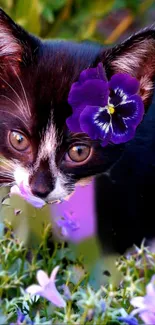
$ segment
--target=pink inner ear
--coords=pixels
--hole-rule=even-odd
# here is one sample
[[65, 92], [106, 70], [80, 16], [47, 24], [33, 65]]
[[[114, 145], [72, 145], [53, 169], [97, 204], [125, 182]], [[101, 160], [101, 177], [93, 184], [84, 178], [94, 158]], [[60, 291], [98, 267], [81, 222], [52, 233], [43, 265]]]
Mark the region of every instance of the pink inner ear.
[[17, 55], [15, 56], [21, 55], [21, 47], [16, 38], [12, 35], [11, 31], [8, 27], [4, 26], [0, 23], [0, 57], [4, 56]]

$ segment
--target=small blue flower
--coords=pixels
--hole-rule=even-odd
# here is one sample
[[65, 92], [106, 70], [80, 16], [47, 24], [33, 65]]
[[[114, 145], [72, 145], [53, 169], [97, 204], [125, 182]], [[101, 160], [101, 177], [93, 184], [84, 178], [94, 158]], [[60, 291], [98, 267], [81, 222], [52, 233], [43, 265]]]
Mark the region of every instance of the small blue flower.
[[75, 231], [79, 229], [79, 223], [78, 223], [76, 218], [74, 214], [75, 213], [65, 212], [64, 213], [63, 218], [62, 218], [58, 220], [57, 219], [57, 224], [60, 229], [61, 227], [61, 232], [63, 236], [67, 238], [69, 234], [70, 231]]
[[133, 138], [137, 127], [142, 120], [144, 113], [144, 106], [141, 97], [137, 94], [139, 90], [139, 81], [135, 78], [126, 73], [120, 73], [113, 75], [110, 81], [107, 81], [102, 63], [99, 63], [97, 67], [84, 70], [80, 75], [79, 80], [72, 85], [69, 95], [68, 101], [73, 110], [73, 114], [66, 121], [68, 128], [73, 132], [85, 132], [93, 140], [99, 140], [102, 146], [106, 146], [110, 142], [117, 144], [127, 142]]
[[128, 315], [130, 316], [123, 317], [119, 317], [117, 318], [118, 320], [119, 321], [129, 325], [138, 325], [138, 321], [135, 317]]
[[23, 314], [20, 310], [18, 310], [17, 315], [18, 316], [16, 322], [14, 323], [10, 323], [10, 325], [19, 325], [24, 324], [27, 325], [25, 324], [29, 325], [33, 325], [33, 322], [28, 318], [27, 317], [27, 316]]

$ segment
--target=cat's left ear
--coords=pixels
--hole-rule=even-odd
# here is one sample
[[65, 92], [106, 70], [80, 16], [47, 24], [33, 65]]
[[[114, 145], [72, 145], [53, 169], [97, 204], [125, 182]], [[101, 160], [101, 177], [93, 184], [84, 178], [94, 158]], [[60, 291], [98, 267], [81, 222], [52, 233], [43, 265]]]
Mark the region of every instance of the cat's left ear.
[[36, 39], [32, 37], [19, 26], [1, 9], [0, 10], [0, 70], [4, 70], [2, 71], [6, 73], [10, 65], [12, 67], [16, 69], [21, 62], [26, 62], [26, 59], [31, 60], [33, 49], [35, 50], [37, 46], [36, 43]]
[[132, 76], [137, 78], [140, 83], [140, 88], [139, 93], [143, 100], [146, 109], [147, 109], [151, 101], [153, 93], [154, 88], [155, 74], [155, 29], [145, 29], [145, 30], [132, 36], [121, 44], [114, 47], [113, 48], [102, 53], [102, 61], [109, 79], [112, 75], [120, 72], [123, 73], [128, 73]]

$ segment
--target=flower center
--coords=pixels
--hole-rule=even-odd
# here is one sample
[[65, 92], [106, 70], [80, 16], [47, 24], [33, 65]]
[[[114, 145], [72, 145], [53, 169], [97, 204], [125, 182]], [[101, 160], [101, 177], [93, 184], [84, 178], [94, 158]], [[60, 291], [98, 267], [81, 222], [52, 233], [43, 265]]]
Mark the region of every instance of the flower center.
[[108, 110], [111, 115], [114, 114], [115, 110], [114, 106], [110, 105], [108, 105]]

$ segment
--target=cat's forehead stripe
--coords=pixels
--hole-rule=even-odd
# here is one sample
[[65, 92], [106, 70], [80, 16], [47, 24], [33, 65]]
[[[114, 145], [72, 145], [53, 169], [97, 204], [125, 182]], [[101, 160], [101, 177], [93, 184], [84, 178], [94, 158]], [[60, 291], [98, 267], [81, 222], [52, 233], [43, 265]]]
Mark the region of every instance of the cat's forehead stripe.
[[52, 120], [51, 121], [46, 130], [42, 136], [41, 143], [38, 152], [38, 154], [36, 162], [36, 167], [38, 167], [41, 161], [41, 160], [45, 160], [50, 158], [51, 159], [55, 160], [55, 157], [56, 149], [58, 145], [58, 139], [56, 129], [54, 124]]

